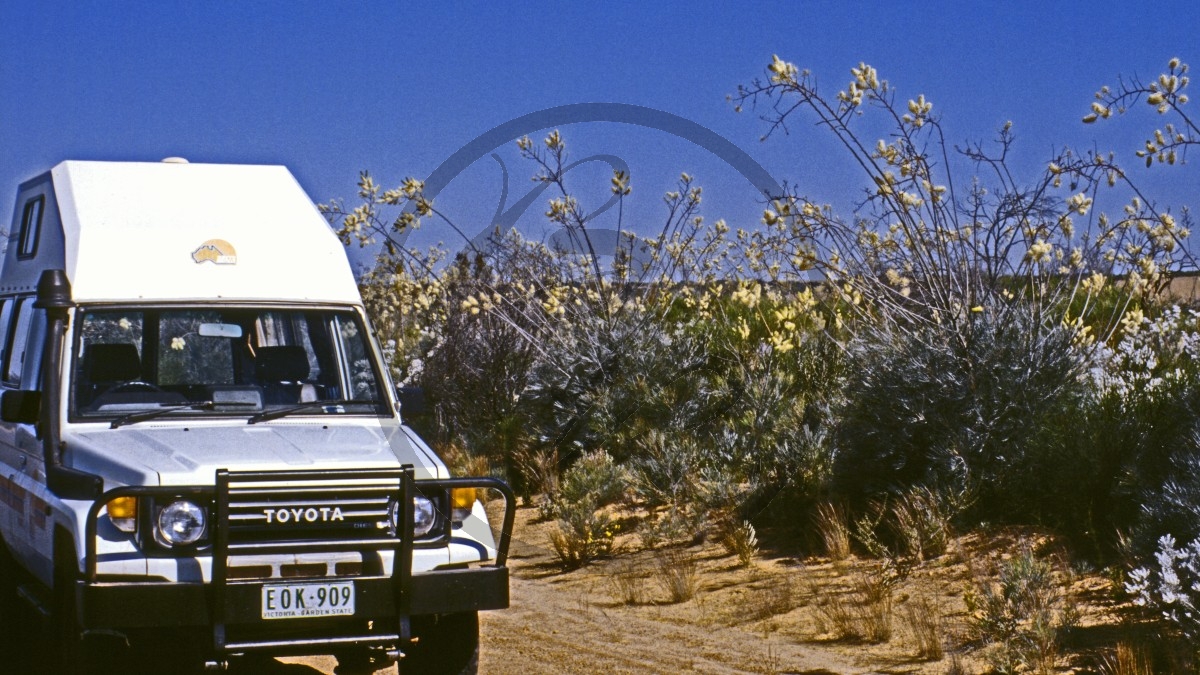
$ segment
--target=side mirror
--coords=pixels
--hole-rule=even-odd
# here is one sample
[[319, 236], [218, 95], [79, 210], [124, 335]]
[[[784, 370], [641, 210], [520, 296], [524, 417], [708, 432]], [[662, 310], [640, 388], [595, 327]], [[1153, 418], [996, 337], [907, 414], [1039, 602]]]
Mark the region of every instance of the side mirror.
[[425, 398], [423, 388], [417, 387], [397, 387], [396, 391], [400, 405], [401, 414], [416, 415], [425, 413]]
[[26, 424], [34, 424], [38, 422], [41, 402], [41, 392], [26, 390], [4, 391], [0, 396], [0, 419], [6, 422]]

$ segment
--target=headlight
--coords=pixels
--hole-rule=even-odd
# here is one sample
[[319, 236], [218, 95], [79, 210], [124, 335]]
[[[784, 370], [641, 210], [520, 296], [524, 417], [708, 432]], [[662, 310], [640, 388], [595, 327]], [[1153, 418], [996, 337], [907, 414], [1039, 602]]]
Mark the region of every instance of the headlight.
[[413, 497], [413, 532], [415, 537], [420, 537], [429, 533], [432, 529], [436, 520], [436, 510], [433, 502], [425, 497], [417, 495]]
[[[434, 503], [426, 497], [416, 494], [413, 498], [413, 537], [421, 537], [427, 535], [433, 528], [436, 523], [436, 509]], [[401, 510], [399, 502], [393, 501], [389, 506], [389, 518], [393, 532], [401, 531], [399, 524]]]
[[200, 540], [206, 533], [207, 517], [205, 509], [189, 501], [181, 500], [172, 503], [165, 507], [159, 512], [157, 520], [157, 531], [161, 542], [169, 546], [185, 546], [193, 544]]

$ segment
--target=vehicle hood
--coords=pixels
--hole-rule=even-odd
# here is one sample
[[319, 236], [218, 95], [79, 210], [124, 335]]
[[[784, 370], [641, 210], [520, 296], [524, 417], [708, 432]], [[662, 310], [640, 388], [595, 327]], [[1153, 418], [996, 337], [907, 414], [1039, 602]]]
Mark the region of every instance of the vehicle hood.
[[97, 428], [65, 433], [66, 449], [64, 460], [68, 465], [104, 477], [106, 489], [120, 485], [212, 485], [216, 470], [246, 471], [365, 468], [393, 468], [406, 464], [413, 465], [417, 479], [446, 476], [445, 468], [428, 447], [409, 429], [389, 419], [358, 424], [274, 422], [250, 425], [240, 420], [228, 423], [210, 423], [128, 426], [117, 429]]

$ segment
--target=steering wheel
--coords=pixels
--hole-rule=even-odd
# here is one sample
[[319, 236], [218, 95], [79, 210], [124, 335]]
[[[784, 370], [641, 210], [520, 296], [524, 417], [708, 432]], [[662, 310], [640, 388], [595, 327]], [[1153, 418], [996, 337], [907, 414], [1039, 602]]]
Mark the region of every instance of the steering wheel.
[[137, 392], [164, 393], [163, 389], [151, 383], [139, 380], [132, 380], [115, 385], [103, 393], [133, 393]]

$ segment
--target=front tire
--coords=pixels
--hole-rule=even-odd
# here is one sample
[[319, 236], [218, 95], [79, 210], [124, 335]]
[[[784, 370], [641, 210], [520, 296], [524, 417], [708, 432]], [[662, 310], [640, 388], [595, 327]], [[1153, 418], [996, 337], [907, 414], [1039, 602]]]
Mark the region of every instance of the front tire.
[[4, 663], [6, 668], [12, 668], [14, 672], [34, 672], [34, 666], [30, 658], [35, 649], [31, 647], [35, 636], [31, 630], [32, 616], [17, 595], [18, 581], [18, 568], [4, 542], [0, 540], [0, 663]]
[[478, 671], [479, 649], [479, 628], [477, 611], [454, 614], [412, 617], [412, 631], [418, 642], [409, 646], [399, 664], [400, 675], [476, 675]]
[[54, 571], [51, 612], [49, 627], [50, 660], [57, 672], [66, 675], [86, 675], [88, 671], [84, 660], [82, 633], [77, 618], [75, 591], [75, 581], [78, 576], [75, 566], [74, 548], [63, 541], [64, 537], [56, 537], [54, 553]]
[[56, 675], [107, 675], [128, 671], [126, 660], [128, 651], [122, 640], [114, 636], [101, 636], [85, 639], [78, 617], [76, 597], [76, 582], [80, 578], [74, 548], [64, 533], [56, 537], [54, 583], [49, 631], [50, 662], [54, 665]]

